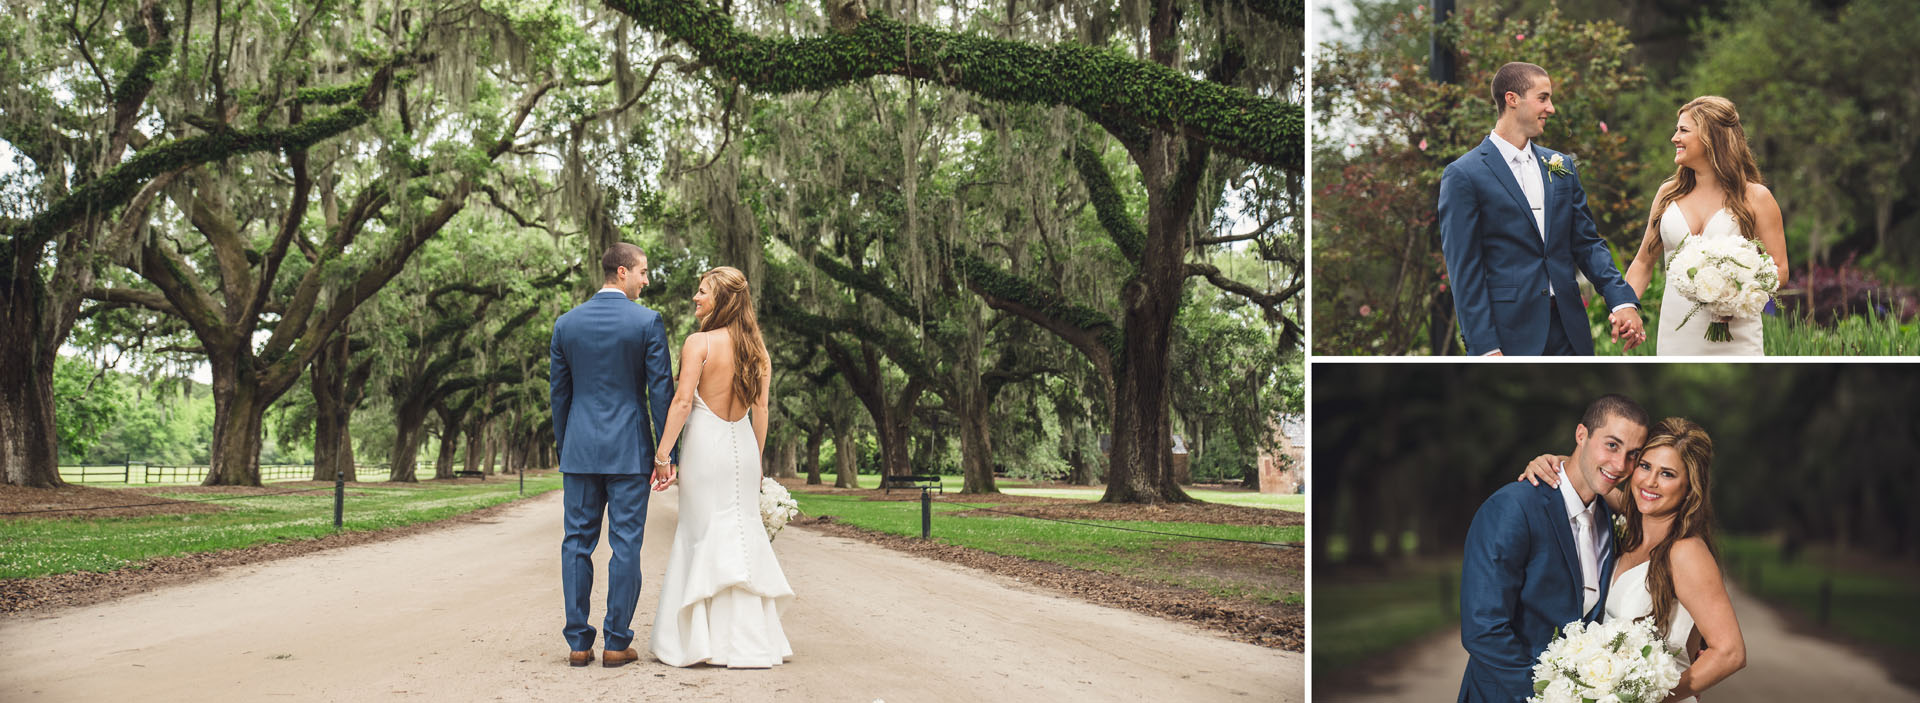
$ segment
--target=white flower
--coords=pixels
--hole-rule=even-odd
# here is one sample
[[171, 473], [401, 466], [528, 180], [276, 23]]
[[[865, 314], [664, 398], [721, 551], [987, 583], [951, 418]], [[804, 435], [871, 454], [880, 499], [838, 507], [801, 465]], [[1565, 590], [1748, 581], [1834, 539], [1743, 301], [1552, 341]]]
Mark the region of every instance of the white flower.
[[1573, 703], [1583, 701], [1618, 701], [1622, 703], [1658, 703], [1678, 683], [1679, 673], [1676, 653], [1657, 639], [1650, 621], [1617, 620], [1599, 624], [1570, 623], [1542, 654], [1533, 668], [1535, 696], [1529, 699], [1530, 703]]
[[762, 478], [759, 506], [764, 528], [770, 541], [792, 517], [798, 514], [798, 505], [785, 488], [771, 478]]

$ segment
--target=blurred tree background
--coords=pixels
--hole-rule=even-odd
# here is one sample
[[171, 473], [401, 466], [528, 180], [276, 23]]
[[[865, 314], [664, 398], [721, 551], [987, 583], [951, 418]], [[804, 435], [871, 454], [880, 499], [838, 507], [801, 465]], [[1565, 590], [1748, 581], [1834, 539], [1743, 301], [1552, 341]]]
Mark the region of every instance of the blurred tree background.
[[[1571, 453], [1575, 426], [1588, 402], [1605, 393], [1623, 393], [1641, 403], [1654, 418], [1682, 416], [1700, 423], [1714, 439], [1713, 498], [1720, 564], [1739, 587], [1802, 610], [1809, 619], [1826, 618], [1836, 630], [1867, 641], [1920, 653], [1920, 638], [1914, 637], [1920, 556], [1920, 475], [1910, 458], [1920, 451], [1920, 367], [1904, 364], [1612, 364], [1457, 365], [1317, 364], [1313, 370], [1312, 467], [1316, 608], [1322, 633], [1352, 630], [1359, 649], [1329, 649], [1336, 666], [1456, 622], [1458, 559], [1468, 526], [1484, 498], [1515, 478], [1535, 455]], [[1831, 604], [1822, 606], [1821, 580], [1829, 581]]]
[[286, 3], [105, 0], [9, 8], [0, 27], [0, 158], [0, 472], [9, 485], [58, 486], [57, 464], [124, 461], [207, 465], [209, 484], [258, 485], [261, 463], [312, 462], [316, 481], [390, 464], [394, 481], [553, 465], [546, 354], [553, 320], [598, 287], [597, 256], [615, 240], [641, 244], [655, 274], [640, 301], [663, 312], [675, 340], [694, 330], [690, 301], [699, 272], [725, 263], [750, 274], [776, 367], [769, 473], [964, 473], [968, 492], [993, 492], [995, 474], [1107, 483], [1112, 501], [1185, 501], [1171, 466], [1171, 435], [1185, 435], [1202, 479], [1253, 483], [1282, 413], [1301, 411], [1304, 349], [1304, 3], [1228, 1], [837, 4], [671, 0]]
[[[1577, 157], [1597, 224], [1623, 272], [1637, 248], [1656, 186], [1673, 172], [1670, 138], [1678, 106], [1699, 95], [1720, 95], [1735, 101], [1763, 172], [1783, 210], [1792, 272], [1778, 317], [1767, 326], [1768, 354], [1911, 354], [1920, 348], [1920, 297], [1920, 159], [1920, 90], [1915, 90], [1920, 58], [1909, 43], [1920, 21], [1903, 3], [1888, 1], [1732, 0], [1700, 3], [1645, 0], [1617, 3], [1496, 0], [1462, 2], [1440, 32], [1457, 50], [1457, 82], [1438, 85], [1428, 75], [1432, 11], [1419, 0], [1355, 0], [1333, 30], [1341, 39], [1322, 46], [1315, 72], [1315, 350], [1327, 354], [1457, 354], [1460, 350], [1432, 206], [1442, 168], [1484, 140], [1494, 120], [1487, 85], [1498, 66], [1515, 59], [1541, 64], [1555, 79], [1557, 113], [1539, 142]], [[1656, 315], [1663, 276], [1657, 274], [1645, 308]], [[1595, 330], [1605, 313], [1594, 302]], [[1600, 353], [1619, 353], [1617, 346], [1600, 344]]]

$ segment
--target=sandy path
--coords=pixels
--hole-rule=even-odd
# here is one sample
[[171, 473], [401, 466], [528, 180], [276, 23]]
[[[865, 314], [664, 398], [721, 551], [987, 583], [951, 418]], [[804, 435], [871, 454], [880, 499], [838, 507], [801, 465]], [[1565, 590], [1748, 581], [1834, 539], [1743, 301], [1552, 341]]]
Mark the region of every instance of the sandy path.
[[[1702, 695], [1703, 703], [1745, 702], [1870, 701], [1889, 703], [1920, 700], [1920, 694], [1899, 685], [1882, 668], [1868, 658], [1832, 642], [1790, 632], [1787, 622], [1775, 611], [1734, 588], [1730, 593], [1748, 651], [1748, 666]], [[1315, 701], [1424, 702], [1455, 700], [1468, 656], [1460, 644], [1459, 630], [1454, 628], [1429, 640], [1408, 656], [1402, 669], [1376, 678], [1369, 692], [1337, 691], [1315, 686]]]
[[[775, 548], [799, 598], [784, 622], [796, 654], [787, 665], [770, 670], [676, 669], [650, 660], [645, 648], [676, 515], [677, 488], [653, 497], [643, 558], [644, 585], [634, 626], [644, 661], [618, 669], [566, 667], [559, 590], [560, 495], [557, 491], [509, 509], [493, 520], [275, 562], [232, 568], [203, 580], [94, 606], [0, 620], [0, 701], [304, 700], [576, 700], [1027, 701], [1302, 701], [1304, 669], [1301, 655], [1229, 641], [1189, 625], [1058, 597], [989, 574], [797, 528], [783, 532]], [[604, 580], [605, 540], [596, 556]], [[604, 595], [596, 589], [595, 624]]]

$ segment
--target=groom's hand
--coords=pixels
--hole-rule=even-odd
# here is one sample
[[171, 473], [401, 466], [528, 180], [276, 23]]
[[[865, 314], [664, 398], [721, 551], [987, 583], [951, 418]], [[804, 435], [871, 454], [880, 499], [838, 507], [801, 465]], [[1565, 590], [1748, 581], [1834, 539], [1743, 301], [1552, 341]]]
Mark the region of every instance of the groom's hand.
[[1637, 307], [1623, 307], [1610, 313], [1609, 318], [1612, 325], [1612, 339], [1617, 343], [1622, 343], [1625, 350], [1630, 351], [1646, 340], [1645, 331]]

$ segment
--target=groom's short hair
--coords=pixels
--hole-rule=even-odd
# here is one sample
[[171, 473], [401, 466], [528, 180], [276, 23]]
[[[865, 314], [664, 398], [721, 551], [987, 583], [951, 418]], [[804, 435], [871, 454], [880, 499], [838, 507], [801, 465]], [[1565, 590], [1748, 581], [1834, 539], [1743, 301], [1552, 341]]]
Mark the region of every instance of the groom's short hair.
[[632, 269], [637, 268], [644, 257], [644, 253], [638, 246], [625, 242], [618, 242], [606, 249], [601, 260], [604, 280], [611, 280], [616, 276], [618, 268], [623, 266]]
[[1543, 78], [1549, 76], [1544, 68], [1534, 64], [1522, 62], [1510, 62], [1497, 69], [1492, 82], [1492, 97], [1496, 107], [1496, 115], [1504, 114], [1506, 107], [1504, 97], [1509, 91], [1525, 97], [1536, 78]]
[[1651, 427], [1649, 414], [1632, 399], [1620, 394], [1607, 394], [1593, 401], [1587, 408], [1580, 422], [1590, 433], [1596, 431], [1610, 418], [1620, 418], [1634, 423], [1643, 428]]

